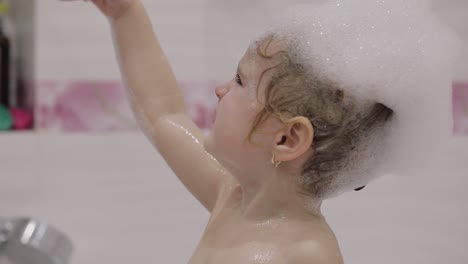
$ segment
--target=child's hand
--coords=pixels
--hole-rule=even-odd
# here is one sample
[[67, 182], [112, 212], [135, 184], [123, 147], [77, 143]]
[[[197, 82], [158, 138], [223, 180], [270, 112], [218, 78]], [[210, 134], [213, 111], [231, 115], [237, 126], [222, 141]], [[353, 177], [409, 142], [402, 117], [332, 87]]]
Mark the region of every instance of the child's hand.
[[103, 14], [111, 18], [115, 19], [119, 17], [127, 11], [133, 2], [135, 2], [138, 0], [91, 0], [101, 11]]
[[[137, 1], [139, 0], [90, 0], [92, 2], [98, 7], [103, 14], [111, 18], [115, 19], [119, 17], [125, 13], [130, 7], [132, 3]], [[61, 0], [64, 1], [72, 1], [70, 0]], [[84, 1], [88, 1], [89, 0], [84, 0]]]

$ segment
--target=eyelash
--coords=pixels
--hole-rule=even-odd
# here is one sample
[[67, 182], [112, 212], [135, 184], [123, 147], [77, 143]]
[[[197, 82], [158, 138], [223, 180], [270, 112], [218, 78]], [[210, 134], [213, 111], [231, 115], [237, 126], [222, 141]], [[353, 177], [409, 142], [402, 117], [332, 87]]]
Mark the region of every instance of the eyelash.
[[235, 78], [236, 83], [238, 83], [241, 87], [242, 85], [242, 81], [239, 74], [237, 74]]

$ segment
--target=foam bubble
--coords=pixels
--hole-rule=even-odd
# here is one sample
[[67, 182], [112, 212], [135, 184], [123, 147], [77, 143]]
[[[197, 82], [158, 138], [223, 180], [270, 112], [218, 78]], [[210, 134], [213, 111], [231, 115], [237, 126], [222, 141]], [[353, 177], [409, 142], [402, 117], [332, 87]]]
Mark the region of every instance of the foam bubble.
[[338, 192], [365, 184], [374, 177], [386, 173], [411, 174], [420, 173], [431, 164], [436, 164], [445, 154], [446, 146], [452, 135], [451, 98], [452, 73], [460, 45], [459, 41], [454, 31], [442, 23], [431, 11], [431, 2], [426, 0], [333, 0], [321, 5], [301, 5], [288, 9], [278, 20], [274, 30], [287, 35], [297, 48], [304, 64], [308, 66], [314, 74], [336, 82], [342, 88], [360, 99], [383, 103], [395, 111], [390, 130], [385, 131], [387, 145], [375, 139], [364, 147], [386, 145], [384, 149], [369, 148], [373, 156], [385, 157], [379, 173], [371, 173], [366, 170], [367, 165], [375, 164], [376, 160], [369, 159], [359, 166], [344, 173], [355, 175], [342, 178], [333, 191]]

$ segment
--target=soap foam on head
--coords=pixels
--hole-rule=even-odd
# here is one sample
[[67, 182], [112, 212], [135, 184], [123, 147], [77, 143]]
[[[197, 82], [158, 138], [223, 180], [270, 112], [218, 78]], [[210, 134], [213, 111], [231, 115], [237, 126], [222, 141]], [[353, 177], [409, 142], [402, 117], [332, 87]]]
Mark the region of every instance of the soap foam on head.
[[363, 100], [383, 103], [395, 112], [391, 125], [385, 132], [387, 145], [380, 142], [368, 142], [374, 146], [383, 146], [377, 150], [372, 150], [374, 156], [385, 157], [378, 173], [367, 171], [367, 167], [374, 164], [377, 160], [367, 160], [343, 173], [343, 177], [335, 183], [332, 195], [366, 183], [374, 177], [387, 173], [407, 174], [424, 173], [423, 167], [430, 171], [429, 165], [440, 166], [437, 159], [444, 155], [445, 147], [451, 135], [452, 124], [451, 109], [451, 88], [453, 68], [459, 48], [459, 41], [454, 32], [442, 23], [431, 11], [431, 2], [426, 0], [333, 0], [321, 5], [301, 5], [289, 9], [279, 18], [273, 31], [287, 37], [298, 52], [304, 65], [308, 66], [314, 75], [333, 81], [344, 91]]

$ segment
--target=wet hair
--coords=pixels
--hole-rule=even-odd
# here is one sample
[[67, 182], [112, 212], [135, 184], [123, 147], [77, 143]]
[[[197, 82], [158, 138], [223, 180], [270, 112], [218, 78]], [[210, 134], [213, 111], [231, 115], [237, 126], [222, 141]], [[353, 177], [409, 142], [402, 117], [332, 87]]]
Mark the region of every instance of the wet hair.
[[[303, 165], [300, 178], [301, 192], [316, 197], [322, 197], [326, 195], [339, 178], [342, 172], [350, 166], [358, 166], [355, 159], [365, 147], [363, 147], [393, 115], [393, 110], [378, 102], [360, 101], [351, 94], [347, 93], [332, 81], [321, 78], [314, 73], [313, 69], [305, 67], [300, 61], [300, 55], [291, 44], [273, 54], [268, 54], [268, 47], [275, 38], [275, 35], [271, 34], [259, 40], [255, 43], [257, 55], [264, 59], [275, 60], [276, 66], [267, 69], [261, 74], [260, 81], [268, 72], [271, 77], [266, 85], [262, 100], [259, 99], [257, 86], [257, 98], [263, 107], [254, 119], [252, 127], [248, 136], [249, 142], [253, 133], [271, 114], [284, 122], [290, 117], [301, 116], [306, 117], [311, 123], [314, 129], [314, 136], [312, 145], [313, 153]], [[350, 189], [355, 189], [363, 185], [351, 186]]]

